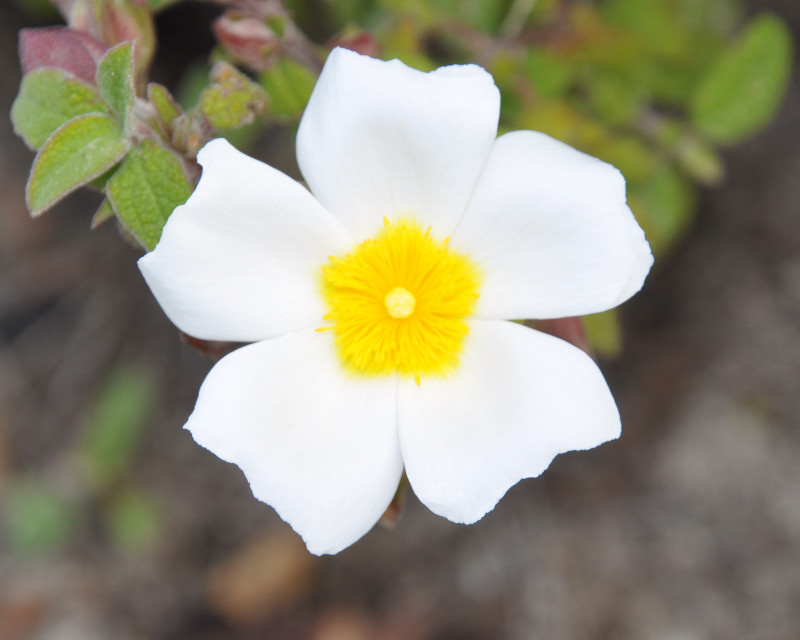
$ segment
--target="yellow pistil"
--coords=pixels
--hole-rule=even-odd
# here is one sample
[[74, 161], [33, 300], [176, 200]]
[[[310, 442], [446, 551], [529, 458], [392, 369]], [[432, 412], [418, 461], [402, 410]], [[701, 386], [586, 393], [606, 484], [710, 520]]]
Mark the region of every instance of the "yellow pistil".
[[401, 286], [397, 286], [388, 293], [383, 300], [389, 315], [395, 318], [406, 318], [413, 313], [415, 306], [415, 299], [413, 295]]
[[393, 372], [412, 377], [418, 382], [425, 375], [443, 375], [457, 366], [463, 341], [469, 330], [464, 319], [473, 312], [478, 298], [479, 271], [467, 257], [450, 249], [446, 240], [439, 242], [412, 220], [401, 219], [393, 222], [385, 220], [383, 229], [374, 237], [364, 241], [345, 257], [333, 257], [322, 269], [322, 291], [328, 310], [325, 318], [335, 333], [337, 350], [347, 370], [366, 375], [386, 375]]

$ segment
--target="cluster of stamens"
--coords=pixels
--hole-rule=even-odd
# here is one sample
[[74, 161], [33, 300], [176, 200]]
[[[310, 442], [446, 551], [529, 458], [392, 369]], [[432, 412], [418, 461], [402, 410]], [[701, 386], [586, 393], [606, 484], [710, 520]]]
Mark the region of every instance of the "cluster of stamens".
[[401, 219], [391, 222], [386, 220], [380, 233], [358, 245], [351, 253], [343, 257], [332, 257], [322, 270], [322, 290], [328, 309], [325, 319], [335, 333], [338, 352], [347, 369], [363, 374], [388, 374], [394, 372], [413, 377], [418, 383], [424, 375], [445, 374], [456, 365], [463, 341], [469, 330], [465, 319], [473, 312], [478, 296], [479, 282], [478, 271], [468, 258], [450, 249], [447, 240], [438, 241], [412, 220]]

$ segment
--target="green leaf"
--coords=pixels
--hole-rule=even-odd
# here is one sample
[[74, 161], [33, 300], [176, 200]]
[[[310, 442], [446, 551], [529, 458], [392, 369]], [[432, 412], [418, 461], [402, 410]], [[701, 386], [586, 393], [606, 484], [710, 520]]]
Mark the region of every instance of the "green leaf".
[[601, 313], [587, 315], [582, 318], [587, 338], [592, 348], [598, 355], [609, 358], [619, 357], [622, 353], [623, 343], [623, 334], [620, 322], [618, 309], [612, 309]]
[[175, 208], [187, 200], [192, 191], [192, 186], [184, 173], [178, 157], [153, 140], [147, 139], [131, 150], [125, 160], [108, 182], [107, 196], [122, 223], [146, 249], [152, 250], [159, 241], [164, 224]]
[[90, 113], [109, 113], [108, 107], [104, 103], [95, 88], [75, 78], [66, 72], [53, 68], [39, 68], [25, 75], [22, 81], [19, 93], [12, 106], [11, 119], [15, 130], [31, 148], [38, 149], [44, 144], [48, 137], [60, 127], [73, 118]]
[[98, 64], [97, 75], [97, 83], [102, 95], [124, 124], [134, 103], [134, 71], [133, 44], [129, 42], [123, 42], [108, 51]]
[[265, 110], [268, 104], [268, 97], [264, 90], [227, 62], [218, 62], [211, 71], [212, 84], [200, 94], [198, 107], [214, 129], [226, 129], [238, 127], [253, 122], [254, 118]]
[[712, 66], [692, 97], [690, 105], [690, 115], [695, 126], [714, 141], [723, 144], [733, 144], [756, 132], [772, 118], [782, 99], [789, 77], [792, 54], [791, 36], [785, 23], [776, 16], [767, 14], [753, 20], [749, 25], [741, 38]]
[[92, 218], [91, 225], [91, 229], [95, 229], [108, 220], [114, 217], [115, 213], [108, 199], [104, 199]]
[[629, 203], [645, 233], [654, 253], [658, 256], [660, 252], [669, 249], [685, 230], [693, 217], [697, 195], [696, 191], [691, 182], [681, 174], [671, 165], [665, 164], [646, 181], [629, 185]]
[[26, 479], [12, 485], [7, 493], [4, 508], [5, 529], [11, 548], [20, 553], [29, 554], [39, 554], [53, 549], [66, 542], [76, 523], [76, 514], [71, 504], [37, 479]]
[[167, 89], [161, 85], [156, 83], [149, 83], [147, 89], [147, 93], [148, 99], [154, 108], [159, 119], [166, 129], [168, 128], [175, 118], [177, 118], [182, 112], [173, 97]]
[[107, 115], [97, 114], [86, 114], [70, 120], [50, 136], [35, 158], [26, 191], [27, 202], [31, 214], [36, 216], [79, 187], [87, 183], [107, 170], [122, 159], [128, 147], [119, 124]]
[[268, 72], [261, 75], [260, 82], [269, 95], [271, 113], [279, 117], [292, 118], [299, 117], [307, 104], [316, 81], [313, 73], [298, 63], [285, 58], [278, 58]]
[[87, 473], [87, 481], [97, 490], [103, 490], [122, 476], [128, 468], [138, 445], [152, 407], [154, 391], [150, 377], [140, 370], [121, 367], [114, 371], [100, 392], [85, 431], [79, 452], [80, 458]]

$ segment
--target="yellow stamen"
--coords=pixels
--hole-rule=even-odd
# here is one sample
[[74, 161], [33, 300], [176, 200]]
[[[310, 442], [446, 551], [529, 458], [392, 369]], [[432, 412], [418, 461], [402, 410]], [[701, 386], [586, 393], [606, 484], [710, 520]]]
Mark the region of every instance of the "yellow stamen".
[[467, 257], [450, 249], [445, 241], [436, 240], [413, 221], [402, 219], [391, 222], [384, 220], [384, 227], [376, 236], [364, 241], [345, 257], [333, 257], [322, 269], [322, 291], [328, 310], [325, 316], [335, 333], [338, 353], [346, 369], [365, 375], [386, 375], [393, 372], [412, 377], [419, 382], [421, 375], [445, 375], [457, 365], [463, 341], [468, 332], [465, 318], [471, 314], [478, 299], [479, 277], [477, 269]]

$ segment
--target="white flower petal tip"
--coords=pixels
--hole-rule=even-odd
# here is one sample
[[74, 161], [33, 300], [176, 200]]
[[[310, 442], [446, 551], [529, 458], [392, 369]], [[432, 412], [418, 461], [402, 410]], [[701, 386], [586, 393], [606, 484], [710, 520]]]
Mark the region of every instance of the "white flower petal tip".
[[490, 74], [475, 65], [445, 67], [426, 74], [395, 60], [384, 62], [337, 47], [330, 53], [301, 121], [297, 138], [298, 164], [313, 194], [360, 240], [378, 232], [384, 218], [411, 214], [425, 227], [433, 225], [445, 236], [457, 224], [496, 137], [501, 96]]
[[170, 215], [156, 249], [140, 259], [138, 266], [159, 303], [172, 322], [185, 333], [201, 339], [249, 342], [320, 324], [324, 309], [318, 293], [318, 268], [328, 260], [328, 256], [345, 250], [353, 243], [348, 233], [313, 197], [304, 187], [284, 174], [238, 151], [224, 139], [210, 141], [199, 153], [198, 160], [204, 167], [200, 182], [188, 201]]
[[563, 341], [517, 324], [503, 321], [474, 321], [458, 372], [449, 379], [426, 380], [419, 386], [412, 382], [401, 385], [399, 401], [400, 442], [408, 479], [417, 497], [433, 511], [457, 523], [473, 523], [492, 510], [508, 489], [522, 479], [539, 476], [559, 453], [592, 448], [620, 436], [620, 416], [604, 378], [594, 362], [585, 353]]
[[640, 289], [653, 262], [648, 242], [626, 203], [625, 180], [617, 169], [543, 134], [531, 131], [514, 131], [497, 139], [466, 212], [452, 238], [452, 245], [471, 255], [484, 269], [485, 279], [476, 316], [511, 319], [528, 318], [542, 319], [582, 315], [603, 311], [618, 305]]
[[197, 405], [186, 426], [198, 443], [244, 471], [256, 498], [274, 507], [280, 516], [303, 537], [310, 552], [318, 555], [336, 553], [352, 544], [370, 530], [390, 504], [403, 471], [396, 431], [395, 379], [354, 380], [342, 375], [329, 334], [310, 331], [249, 345], [231, 353], [215, 365], [201, 388]]

